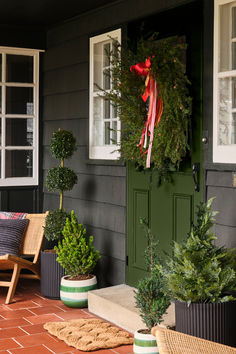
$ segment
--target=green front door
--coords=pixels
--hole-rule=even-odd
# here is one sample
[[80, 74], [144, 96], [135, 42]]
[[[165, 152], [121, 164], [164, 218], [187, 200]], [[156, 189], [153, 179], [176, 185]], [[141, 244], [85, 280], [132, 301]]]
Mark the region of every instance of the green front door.
[[[147, 219], [152, 232], [160, 242], [160, 249], [164, 251], [170, 252], [171, 248], [171, 242], [175, 240], [179, 241], [186, 237], [195, 216], [196, 205], [203, 200], [203, 174], [201, 153], [202, 123], [202, 85], [201, 80], [202, 72], [201, 61], [202, 63], [201, 20], [201, 7], [196, 5], [179, 8], [176, 12], [176, 16], [174, 10], [168, 13], [158, 16], [156, 20], [148, 21], [164, 26], [171, 24], [172, 31], [161, 31], [157, 24], [154, 30], [163, 34], [167, 33], [170, 35], [176, 34], [185, 35], [188, 46], [187, 53], [187, 74], [190, 79], [193, 102], [191, 122], [191, 152], [182, 165], [180, 171], [172, 174], [172, 183], [163, 182], [159, 187], [157, 173], [149, 171], [143, 172], [136, 171], [133, 164], [127, 164], [127, 254], [126, 283], [133, 286], [137, 286], [137, 281], [146, 275], [144, 260], [144, 250], [147, 244], [143, 228], [140, 224], [140, 217], [144, 217]], [[199, 185], [199, 191], [196, 191], [196, 183], [194, 183], [192, 170], [194, 165], [199, 167], [199, 172], [196, 173], [196, 181]], [[186, 18], [185, 23], [179, 18], [185, 14]]]

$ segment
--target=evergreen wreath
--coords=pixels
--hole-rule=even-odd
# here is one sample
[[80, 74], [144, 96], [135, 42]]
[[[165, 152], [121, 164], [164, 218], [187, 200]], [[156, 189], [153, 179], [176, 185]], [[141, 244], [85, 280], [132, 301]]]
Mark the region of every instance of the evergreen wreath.
[[103, 90], [104, 99], [109, 99], [116, 109], [118, 109], [119, 115], [122, 125], [122, 129], [120, 150], [121, 156], [125, 161], [133, 161], [141, 170], [146, 168], [146, 153], [140, 151], [140, 140], [148, 112], [148, 104], [141, 99], [145, 91], [145, 78], [136, 74], [130, 70], [131, 66], [137, 63], [144, 63], [149, 57], [151, 61], [150, 77], [158, 83], [159, 95], [163, 102], [163, 111], [158, 126], [154, 129], [154, 133], [151, 156], [150, 167], [158, 170], [161, 175], [165, 175], [172, 170], [178, 170], [181, 162], [189, 149], [188, 141], [189, 119], [191, 112], [191, 98], [189, 94], [188, 86], [190, 83], [185, 73], [185, 66], [182, 59], [185, 57], [186, 44], [177, 37], [171, 37], [158, 41], [156, 32], [149, 40], [141, 39], [137, 45], [136, 54], [130, 50], [123, 49], [117, 41], [113, 41], [113, 49], [110, 54], [111, 60], [111, 67], [104, 73], [112, 78], [112, 89], [108, 91]]

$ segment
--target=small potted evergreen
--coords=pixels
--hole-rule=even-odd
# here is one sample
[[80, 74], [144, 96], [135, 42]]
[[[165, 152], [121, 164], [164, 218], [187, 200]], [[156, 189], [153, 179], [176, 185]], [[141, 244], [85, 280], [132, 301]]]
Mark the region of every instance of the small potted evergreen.
[[59, 298], [60, 294], [60, 280], [64, 273], [63, 269], [56, 261], [56, 254], [53, 248], [62, 237], [62, 231], [64, 227], [66, 219], [69, 215], [63, 207], [64, 192], [72, 189], [77, 182], [77, 176], [74, 171], [64, 166], [64, 160], [70, 158], [76, 149], [76, 140], [72, 133], [69, 131], [58, 129], [53, 135], [50, 144], [51, 155], [60, 161], [60, 166], [49, 169], [46, 179], [46, 186], [49, 191], [53, 192], [59, 190], [60, 196], [59, 209], [51, 210], [46, 218], [46, 222], [44, 230], [45, 236], [48, 242], [49, 247], [52, 247], [41, 252], [41, 292], [44, 296], [52, 298]]
[[100, 257], [99, 252], [93, 248], [93, 236], [86, 237], [86, 230], [83, 225], [79, 223], [75, 214], [72, 210], [70, 217], [66, 218], [66, 223], [62, 232], [63, 237], [55, 248], [57, 255], [57, 260], [61, 265], [64, 268], [66, 276], [62, 277], [61, 281], [60, 296], [63, 303], [70, 307], [87, 307], [88, 300], [88, 291], [91, 290], [96, 289], [97, 285], [96, 276], [92, 275], [92, 273]]
[[173, 247], [173, 255], [167, 260], [167, 269], [166, 278], [171, 295], [176, 301], [175, 305], [176, 313], [176, 330], [182, 332], [225, 344], [232, 346], [236, 346], [235, 326], [236, 306], [236, 268], [235, 249], [227, 249], [224, 247], [218, 247], [214, 242], [215, 238], [211, 230], [215, 219], [216, 212], [212, 211], [211, 207], [213, 198], [206, 203], [200, 203], [197, 210], [197, 220], [196, 224], [192, 226], [191, 230], [186, 239], [181, 243], [174, 242]]
[[140, 221], [144, 226], [148, 244], [144, 254], [146, 264], [149, 275], [138, 283], [137, 290], [135, 293], [136, 306], [140, 311], [140, 315], [147, 328], [137, 330], [134, 335], [134, 340], [133, 353], [154, 353], [158, 354], [156, 339], [151, 333], [151, 329], [162, 322], [162, 318], [170, 304], [170, 298], [165, 289], [165, 286], [163, 274], [162, 261], [160, 255], [158, 244], [155, 240], [151, 232], [145, 219], [141, 218]]

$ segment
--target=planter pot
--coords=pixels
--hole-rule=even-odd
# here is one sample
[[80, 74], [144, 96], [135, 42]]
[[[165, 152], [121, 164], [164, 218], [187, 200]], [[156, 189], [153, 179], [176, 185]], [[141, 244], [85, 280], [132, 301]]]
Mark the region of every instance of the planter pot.
[[144, 353], [148, 354], [146, 353], [159, 354], [157, 346], [156, 337], [151, 334], [144, 334], [139, 332], [141, 331], [137, 331], [134, 333], [134, 337], [133, 352], [135, 354]]
[[176, 327], [176, 331], [178, 331], [195, 336], [230, 346], [236, 347], [235, 325], [236, 311], [236, 301], [232, 301], [224, 303], [213, 303], [215, 304], [207, 303], [193, 303], [188, 307], [186, 303], [176, 301], [175, 306]]
[[88, 291], [93, 290], [97, 288], [97, 281], [96, 276], [93, 276], [92, 278], [84, 280], [68, 280], [69, 276], [65, 276], [61, 278], [60, 295], [60, 297], [63, 303], [68, 306], [71, 307], [81, 308], [89, 306], [88, 305]]
[[46, 297], [54, 299], [60, 299], [60, 284], [61, 278], [65, 275], [64, 270], [61, 266], [56, 260], [58, 254], [54, 253], [44, 252], [42, 250], [41, 255], [41, 273], [40, 292]]

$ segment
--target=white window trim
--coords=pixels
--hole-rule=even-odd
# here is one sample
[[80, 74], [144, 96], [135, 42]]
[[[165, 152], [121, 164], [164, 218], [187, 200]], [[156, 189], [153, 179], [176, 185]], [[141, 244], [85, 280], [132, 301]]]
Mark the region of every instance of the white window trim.
[[[236, 163], [236, 144], [228, 145], [219, 145], [218, 142], [219, 120], [218, 119], [218, 107], [219, 94], [218, 79], [221, 78], [232, 77], [236, 77], [236, 70], [221, 72], [220, 73], [218, 69], [219, 65], [220, 53], [219, 49], [220, 27], [220, 6], [236, 2], [231, 0], [215, 0], [214, 13], [214, 55], [213, 68], [214, 66], [213, 75], [214, 79], [213, 80], [213, 163]], [[232, 31], [232, 19], [230, 16], [229, 25]]]
[[[1, 154], [2, 158], [1, 163], [1, 171], [0, 186], [17, 186], [38, 185], [39, 155], [39, 53], [44, 52], [43, 50], [22, 48], [4, 47], [0, 46], [0, 52], [2, 55], [2, 69], [3, 76], [0, 85], [2, 88], [2, 102], [4, 102], [0, 116], [2, 123], [2, 142], [0, 148], [0, 150], [33, 150], [33, 177], [11, 177], [5, 178], [5, 153]], [[15, 146], [10, 146], [6, 148], [5, 141], [5, 120], [10, 117], [19, 118], [34, 118], [33, 131], [33, 146], [21, 146], [13, 147]], [[11, 86], [18, 87], [33, 87], [34, 107], [34, 115], [20, 114], [6, 114], [5, 109], [5, 100], [6, 88]], [[31, 56], [34, 58], [33, 63], [33, 83], [12, 83], [14, 82], [7, 83], [4, 76], [6, 72], [6, 63], [5, 59], [7, 54], [23, 55], [27, 56]]]
[[90, 96], [89, 101], [89, 159], [114, 160], [118, 160], [120, 157], [120, 152], [117, 150], [119, 149], [121, 124], [118, 118], [117, 125], [117, 145], [94, 146], [93, 141], [93, 126], [94, 122], [93, 117], [93, 98], [97, 95], [93, 92], [94, 76], [93, 63], [94, 53], [94, 45], [97, 43], [108, 40], [112, 38], [118, 38], [119, 43], [121, 43], [121, 29], [116, 30], [112, 31], [90, 38], [90, 71], [89, 92]]

